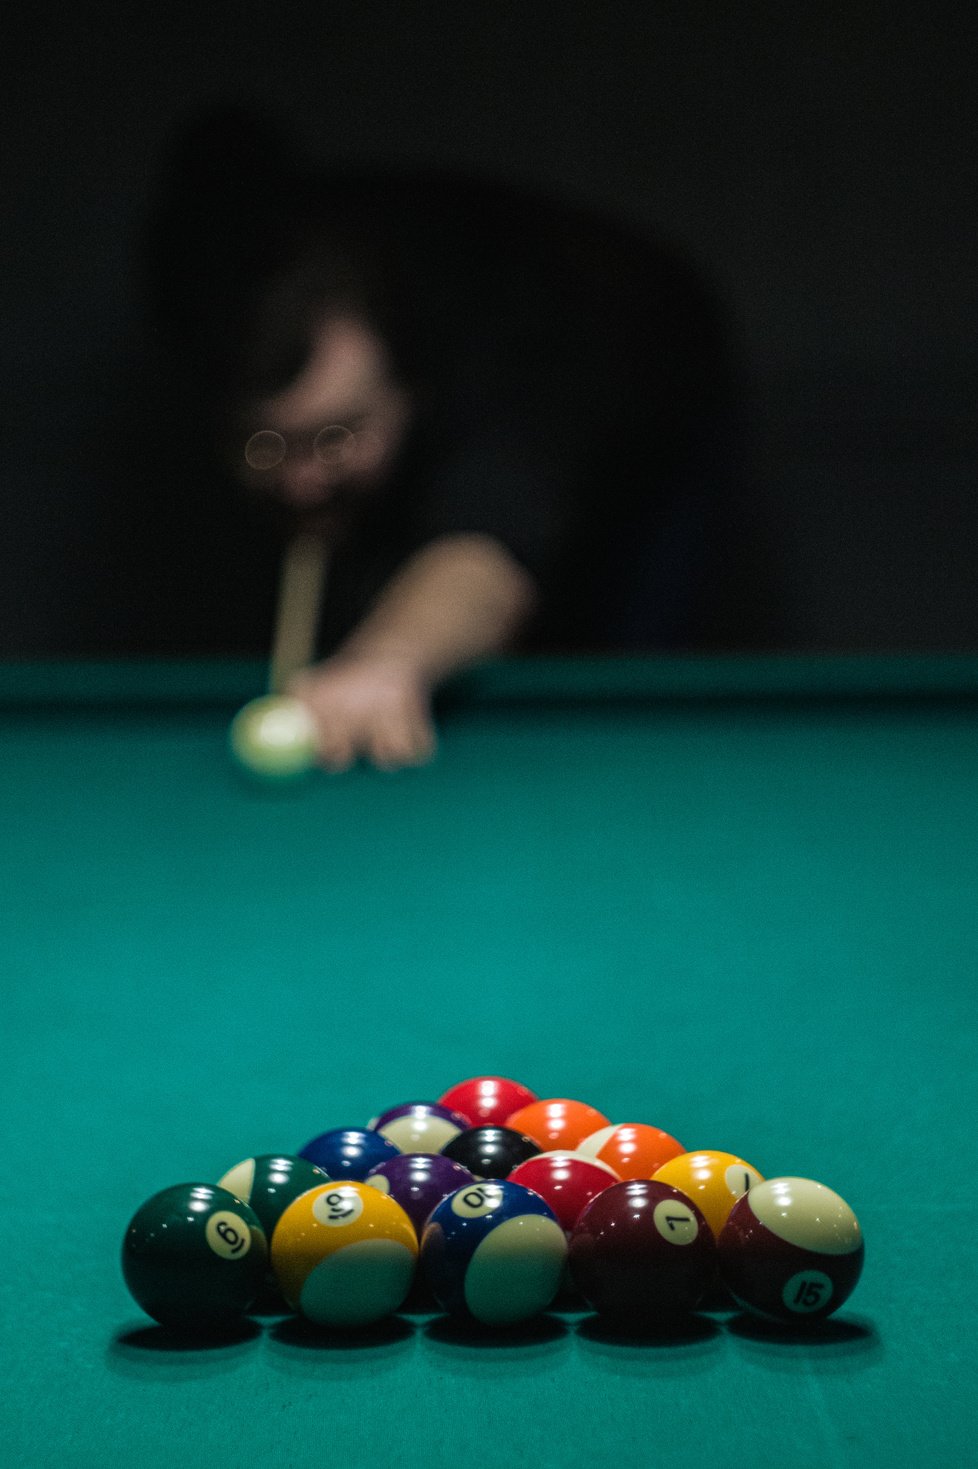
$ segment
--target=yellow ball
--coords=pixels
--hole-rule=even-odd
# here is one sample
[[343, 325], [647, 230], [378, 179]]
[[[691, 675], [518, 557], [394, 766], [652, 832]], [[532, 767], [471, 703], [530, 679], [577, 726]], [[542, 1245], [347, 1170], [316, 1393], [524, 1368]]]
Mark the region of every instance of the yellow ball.
[[719, 1235], [735, 1203], [762, 1179], [762, 1175], [741, 1157], [725, 1152], [709, 1150], [683, 1153], [669, 1160], [652, 1175], [653, 1179], [676, 1187], [697, 1205], [709, 1224], [715, 1236]]
[[296, 698], [287, 696], [268, 696], [253, 700], [244, 706], [235, 717], [230, 728], [230, 748], [239, 765], [252, 774], [272, 780], [287, 780], [302, 775], [315, 765], [317, 752], [317, 732], [314, 717], [306, 705]]
[[418, 1253], [417, 1234], [406, 1212], [390, 1197], [361, 1182], [340, 1182], [319, 1186], [301, 1195], [283, 1212], [272, 1237], [271, 1266], [279, 1287], [288, 1304], [312, 1321], [325, 1325], [346, 1327], [367, 1325], [395, 1312], [406, 1298], [414, 1277]]

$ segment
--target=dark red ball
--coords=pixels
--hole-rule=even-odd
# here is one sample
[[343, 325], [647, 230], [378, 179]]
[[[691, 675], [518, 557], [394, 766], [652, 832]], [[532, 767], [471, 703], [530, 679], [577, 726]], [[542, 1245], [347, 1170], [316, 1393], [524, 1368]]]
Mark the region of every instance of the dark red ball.
[[716, 1275], [716, 1248], [714, 1236], [699, 1208], [681, 1190], [654, 1180], [627, 1180], [605, 1189], [585, 1208], [569, 1239], [569, 1267], [573, 1283], [595, 1311], [618, 1324], [651, 1330], [695, 1309]]
[[739, 1305], [761, 1318], [798, 1324], [827, 1317], [843, 1304], [857, 1284], [864, 1261], [864, 1243], [856, 1216], [840, 1195], [810, 1179], [784, 1177], [767, 1180], [754, 1186], [734, 1206], [718, 1240], [718, 1260], [722, 1280]]

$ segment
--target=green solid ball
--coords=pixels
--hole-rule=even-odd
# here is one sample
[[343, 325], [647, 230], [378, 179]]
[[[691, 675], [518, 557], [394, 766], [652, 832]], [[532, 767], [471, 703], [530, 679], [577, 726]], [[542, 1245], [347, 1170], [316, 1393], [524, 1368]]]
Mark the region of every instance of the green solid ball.
[[125, 1232], [122, 1249], [122, 1271], [127, 1286], [137, 1304], [161, 1325], [183, 1331], [206, 1331], [225, 1328], [239, 1322], [256, 1301], [266, 1278], [268, 1255], [266, 1235], [254, 1210], [228, 1190], [206, 1182], [175, 1185], [152, 1196], [137, 1210]]
[[317, 753], [317, 730], [312, 713], [299, 699], [289, 696], [265, 696], [248, 702], [235, 716], [230, 729], [230, 748], [237, 763], [250, 774], [272, 780], [288, 780], [301, 776], [314, 767]]
[[280, 1217], [287, 1207], [302, 1194], [332, 1180], [327, 1172], [304, 1159], [292, 1155], [270, 1154], [248, 1158], [234, 1166], [219, 1181], [219, 1186], [228, 1190], [246, 1202], [258, 1217], [269, 1242]]

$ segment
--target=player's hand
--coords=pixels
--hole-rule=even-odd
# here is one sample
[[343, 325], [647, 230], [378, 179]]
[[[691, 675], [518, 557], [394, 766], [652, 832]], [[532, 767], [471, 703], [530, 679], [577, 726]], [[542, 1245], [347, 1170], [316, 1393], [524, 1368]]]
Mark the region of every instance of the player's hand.
[[408, 662], [395, 658], [341, 655], [300, 673], [290, 684], [289, 692], [300, 698], [313, 712], [319, 732], [319, 762], [332, 772], [343, 772], [362, 757], [384, 771], [426, 764], [435, 754], [436, 738], [431, 712], [431, 691]]

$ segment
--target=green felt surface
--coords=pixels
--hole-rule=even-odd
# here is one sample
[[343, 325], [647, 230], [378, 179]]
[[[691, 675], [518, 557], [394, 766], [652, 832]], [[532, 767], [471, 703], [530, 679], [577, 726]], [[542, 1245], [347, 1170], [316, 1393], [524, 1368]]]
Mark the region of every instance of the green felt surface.
[[[5, 1383], [0, 1418], [5, 1459], [37, 1466], [190, 1466], [255, 1460], [267, 1469], [324, 1462], [443, 1466], [475, 1453], [481, 1466], [742, 1465], [782, 1469], [972, 1462], [976, 1432], [974, 1299], [976, 970], [978, 958], [978, 688], [974, 663], [908, 665], [902, 688], [897, 660], [846, 667], [794, 660], [779, 685], [774, 664], [714, 666], [706, 699], [689, 664], [549, 666], [535, 698], [532, 665], [487, 670], [446, 706], [439, 757], [431, 769], [389, 777], [363, 770], [271, 796], [235, 777], [224, 743], [233, 703], [249, 693], [247, 668], [112, 667], [94, 697], [91, 668], [0, 670], [1, 1109], [7, 1142], [0, 1194], [6, 1265], [0, 1284]], [[581, 1096], [616, 1120], [654, 1121], [690, 1145], [730, 1148], [766, 1174], [810, 1174], [844, 1194], [860, 1216], [868, 1244], [865, 1277], [830, 1328], [798, 1341], [716, 1314], [671, 1343], [622, 1343], [579, 1312], [556, 1313], [533, 1331], [482, 1340], [430, 1316], [408, 1316], [362, 1340], [313, 1335], [268, 1318], [233, 1344], [180, 1350], [141, 1316], [122, 1284], [117, 1255], [127, 1218], [150, 1192], [187, 1178], [215, 1179], [247, 1153], [295, 1148], [326, 1126], [359, 1123], [389, 1103], [435, 1095], [463, 1076], [487, 1070], [516, 1076], [544, 1095]]]

